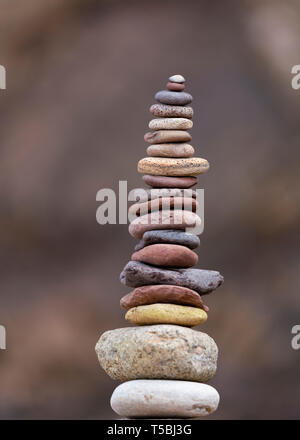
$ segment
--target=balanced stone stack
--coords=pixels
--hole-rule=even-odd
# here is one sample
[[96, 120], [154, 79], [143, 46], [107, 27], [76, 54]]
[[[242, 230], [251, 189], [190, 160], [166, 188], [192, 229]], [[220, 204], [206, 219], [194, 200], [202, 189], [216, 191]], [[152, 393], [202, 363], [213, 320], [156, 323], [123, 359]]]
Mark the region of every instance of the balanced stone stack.
[[135, 289], [121, 299], [121, 306], [128, 311], [124, 318], [137, 326], [112, 330], [104, 333], [95, 347], [100, 364], [112, 379], [125, 382], [115, 389], [111, 399], [111, 405], [114, 411], [122, 417], [135, 418], [195, 418], [212, 413], [218, 407], [219, 395], [215, 389], [205, 383], [215, 375], [217, 363], [218, 349], [213, 339], [203, 332], [196, 331], [190, 328], [203, 323], [207, 320], [208, 307], [203, 303], [201, 296], [212, 292], [222, 284], [223, 278], [219, 272], [192, 268], [197, 264], [198, 256], [193, 250], [199, 246], [200, 241], [197, 235], [187, 232], [188, 228], [199, 225], [201, 220], [197, 213], [198, 204], [195, 191], [190, 188], [197, 183], [197, 176], [208, 170], [209, 164], [205, 159], [194, 157], [194, 149], [189, 143], [192, 137], [187, 130], [192, 128], [193, 109], [189, 106], [193, 97], [184, 91], [185, 79], [179, 74], [169, 78], [166, 90], [158, 92], [155, 96], [158, 103], [151, 106], [150, 111], [155, 118], [150, 121], [149, 127], [152, 131], [145, 134], [145, 140], [151, 144], [147, 149], [148, 157], [138, 161], [138, 171], [143, 174], [143, 181], [153, 189], [144, 190], [137, 203], [129, 207], [129, 214], [137, 216], [129, 225], [129, 233], [139, 241], [129, 263], [124, 268], [120, 277], [122, 283]]

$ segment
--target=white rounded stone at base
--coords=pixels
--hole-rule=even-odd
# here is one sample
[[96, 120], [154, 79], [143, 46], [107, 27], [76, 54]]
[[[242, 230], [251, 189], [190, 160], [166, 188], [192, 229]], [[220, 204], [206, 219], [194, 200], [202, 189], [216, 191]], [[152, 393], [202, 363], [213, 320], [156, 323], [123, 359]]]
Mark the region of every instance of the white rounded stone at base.
[[220, 398], [218, 392], [211, 386], [206, 384], [186, 381], [166, 380], [133, 380], [120, 384], [114, 391], [111, 398], [111, 406], [114, 411], [121, 416], [129, 418], [195, 418], [208, 415], [215, 411], [218, 406]]

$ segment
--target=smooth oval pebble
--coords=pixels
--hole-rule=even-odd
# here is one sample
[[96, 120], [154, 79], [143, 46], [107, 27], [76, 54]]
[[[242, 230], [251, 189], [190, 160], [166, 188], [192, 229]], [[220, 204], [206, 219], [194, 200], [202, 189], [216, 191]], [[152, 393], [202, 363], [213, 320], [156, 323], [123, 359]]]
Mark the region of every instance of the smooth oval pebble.
[[184, 92], [175, 92], [167, 90], [163, 90], [158, 92], [155, 94], [155, 99], [161, 103], [163, 104], [174, 105], [186, 105], [191, 103], [193, 99], [192, 95], [188, 93]]
[[141, 239], [144, 233], [145, 232], [150, 230], [165, 229], [184, 229], [192, 227], [196, 227], [201, 224], [201, 220], [199, 216], [193, 212], [181, 210], [166, 210], [162, 211], [158, 211], [138, 217], [130, 223], [129, 228], [129, 233], [135, 238]]
[[138, 287], [148, 285], [160, 284], [175, 285], [188, 288], [197, 292], [200, 294], [207, 294], [215, 290], [223, 283], [224, 279], [222, 275], [218, 271], [198, 269], [194, 268], [188, 269], [169, 269], [152, 266], [147, 264], [135, 261], [129, 261], [124, 268], [120, 275], [120, 282], [130, 287]]
[[116, 329], [103, 333], [96, 345], [96, 351], [100, 365], [112, 379], [123, 381], [138, 379], [164, 379], [187, 380], [199, 382], [205, 382], [212, 378], [216, 371], [217, 365], [218, 349], [216, 344], [212, 338], [206, 334], [189, 328], [176, 325], [152, 325], [148, 326], [130, 327]]
[[188, 158], [194, 156], [194, 148], [190, 144], [184, 143], [167, 143], [163, 144], [157, 144], [151, 145], [147, 148], [147, 152], [148, 156], [153, 157], [160, 157], [183, 158]]
[[187, 189], [197, 184], [198, 180], [196, 176], [184, 177], [179, 177], [161, 176], [157, 176], [146, 174], [142, 176], [142, 178], [146, 184], [154, 188], [176, 188]]
[[152, 119], [149, 123], [149, 128], [153, 130], [160, 130], [171, 129], [180, 130], [191, 129], [193, 125], [193, 123], [190, 119], [184, 118], [158, 118], [156, 119]]
[[191, 119], [193, 116], [193, 108], [189, 106], [173, 106], [161, 104], [154, 104], [150, 107], [150, 111], [154, 116], [161, 117], [182, 117]]
[[163, 197], [141, 203], [138, 203], [131, 205], [128, 211], [129, 216], [139, 216], [143, 215], [160, 210], [181, 209], [187, 210], [195, 212], [199, 205], [197, 201], [193, 198], [177, 197]]
[[134, 418], [183, 418], [196, 418], [208, 415], [214, 412], [218, 407], [220, 398], [218, 393], [212, 386], [205, 384], [187, 381], [163, 380], [134, 380], [120, 384], [114, 391], [111, 398], [111, 407], [117, 414], [123, 417]]
[[183, 76], [179, 74], [176, 74], [171, 76], [167, 79], [171, 82], [180, 83], [184, 83], [186, 81], [184, 77]]
[[185, 87], [185, 86], [182, 82], [182, 84], [174, 82], [171, 82], [169, 81], [166, 86], [168, 90], [173, 91], [183, 91]]
[[120, 305], [127, 310], [133, 307], [144, 305], [159, 303], [167, 303], [172, 304], [187, 305], [201, 308], [207, 312], [209, 309], [203, 302], [201, 296], [196, 292], [190, 289], [178, 286], [170, 285], [150, 285], [146, 286], [142, 286], [135, 289], [131, 292], [121, 298]]
[[205, 159], [195, 157], [186, 159], [163, 158], [159, 157], [147, 157], [142, 159], [138, 163], [138, 172], [144, 174], [156, 175], [165, 176], [195, 176], [201, 174], [205, 172], [209, 169], [209, 162]]
[[157, 266], [176, 267], [188, 268], [196, 265], [198, 261], [198, 255], [194, 252], [188, 248], [184, 246], [172, 244], [158, 244], [150, 245], [132, 254], [131, 259], [133, 261], [139, 261]]
[[187, 306], [172, 304], [161, 304], [153, 304], [135, 307], [128, 310], [125, 316], [125, 319], [136, 325], [146, 325], [169, 324], [191, 327], [199, 325], [203, 323], [207, 320], [207, 314], [203, 309]]
[[133, 190], [132, 195], [130, 201], [144, 202], [149, 200], [153, 200], [160, 197], [189, 197], [196, 198], [197, 194], [195, 190], [190, 189], [170, 188], [155, 188], [149, 189], [141, 188], [137, 188]]
[[158, 144], [170, 142], [187, 142], [191, 141], [192, 137], [191, 136], [188, 132], [181, 130], [159, 130], [157, 131], [149, 132], [144, 135], [144, 140], [149, 143], [154, 144]]
[[169, 229], [171, 230], [153, 230], [145, 232], [141, 240], [135, 247], [136, 251], [141, 249], [148, 245], [160, 243], [165, 243], [182, 245], [190, 248], [191, 249], [195, 249], [200, 245], [200, 241], [199, 237], [193, 234], [184, 232], [179, 230], [175, 230]]

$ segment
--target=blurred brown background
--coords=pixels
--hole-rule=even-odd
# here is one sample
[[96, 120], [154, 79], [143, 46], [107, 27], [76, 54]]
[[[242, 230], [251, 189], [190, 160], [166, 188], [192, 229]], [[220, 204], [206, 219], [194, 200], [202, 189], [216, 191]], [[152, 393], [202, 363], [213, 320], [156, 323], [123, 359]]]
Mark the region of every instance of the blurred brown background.
[[32, 0], [25, 2], [2, 0], [0, 8], [0, 63], [7, 68], [7, 91], [0, 91], [0, 197], [0, 250], [1, 254], [0, 323], [7, 328], [7, 351], [0, 350], [0, 418], [115, 418], [108, 401], [116, 384], [99, 367], [94, 350], [96, 341], [104, 330], [127, 325], [118, 300], [129, 290], [119, 283], [119, 273], [130, 257], [134, 244], [125, 226], [99, 226], [96, 221], [96, 192], [103, 187], [118, 189], [118, 181], [128, 179], [129, 189], [141, 186], [141, 179], [136, 170], [136, 162], [145, 155], [146, 145], [143, 139], [150, 116], [149, 109], [156, 91], [163, 88], [169, 75], [181, 72], [187, 79], [187, 90], [193, 94], [195, 115], [192, 142], [198, 155], [209, 159], [211, 171], [201, 178], [198, 187], [205, 188], [205, 228], [199, 251], [199, 267], [220, 270], [225, 277], [225, 285], [205, 299], [210, 308], [209, 321], [202, 329], [215, 338], [220, 350], [218, 373], [211, 383], [221, 394], [220, 408], [213, 418], [300, 418], [300, 351], [291, 350], [291, 326], [300, 323], [299, 298], [299, 182], [299, 112], [300, 92], [291, 88], [291, 66], [300, 63], [300, 4], [296, 1], [170, 1]]

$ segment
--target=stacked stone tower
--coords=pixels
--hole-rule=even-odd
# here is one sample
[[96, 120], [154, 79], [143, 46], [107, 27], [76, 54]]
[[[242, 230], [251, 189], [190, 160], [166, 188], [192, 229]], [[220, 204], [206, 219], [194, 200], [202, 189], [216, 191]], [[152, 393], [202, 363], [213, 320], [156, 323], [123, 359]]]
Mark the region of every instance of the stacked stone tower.
[[201, 296], [210, 293], [222, 284], [223, 278], [219, 272], [194, 268], [199, 258], [193, 250], [201, 243], [195, 232], [202, 221], [197, 214], [198, 204], [195, 191], [189, 188], [197, 184], [197, 176], [208, 170], [210, 164], [204, 159], [194, 157], [194, 148], [188, 143], [192, 138], [187, 130], [192, 128], [193, 109], [189, 105], [192, 101], [192, 96], [185, 92], [185, 80], [180, 74], [169, 77], [166, 90], [158, 92], [155, 96], [158, 103], [151, 106], [150, 111], [155, 118], [150, 121], [149, 127], [152, 131], [145, 134], [145, 140], [151, 144], [147, 149], [148, 157], [138, 161], [138, 171], [143, 174], [143, 181], [153, 189], [139, 191], [138, 202], [129, 207], [129, 214], [135, 217], [129, 227], [129, 233], [139, 241], [131, 258], [121, 273], [121, 282], [135, 289], [121, 299], [121, 306], [128, 311], [124, 318], [136, 326], [106, 331], [100, 338], [96, 346], [96, 350], [100, 364], [112, 379], [123, 381], [114, 391], [111, 400], [112, 409], [122, 417], [137, 418], [195, 418], [209, 414], [218, 408], [219, 394], [213, 387], [205, 384], [216, 372], [218, 349], [213, 339], [203, 332], [196, 331], [190, 328], [203, 323], [207, 320], [208, 307], [204, 304]]

